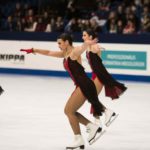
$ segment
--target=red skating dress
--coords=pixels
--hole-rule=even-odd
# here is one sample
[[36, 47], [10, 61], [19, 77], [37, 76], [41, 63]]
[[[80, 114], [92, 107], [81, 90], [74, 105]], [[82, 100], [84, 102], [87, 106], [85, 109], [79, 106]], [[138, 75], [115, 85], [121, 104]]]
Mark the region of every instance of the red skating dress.
[[103, 106], [99, 101], [97, 94], [96, 88], [94, 83], [87, 75], [84, 70], [84, 69], [81, 64], [78, 63], [77, 60], [73, 60], [69, 57], [65, 59], [64, 60], [64, 67], [68, 72], [74, 82], [77, 87], [81, 87], [80, 88], [83, 94], [91, 104], [94, 109], [94, 114], [96, 115], [100, 115], [98, 116], [102, 115], [103, 110], [104, 112]]
[[101, 83], [104, 85], [105, 89], [105, 95], [109, 97], [111, 97], [112, 101], [114, 99], [120, 98], [119, 97], [122, 93], [126, 91], [127, 87], [125, 87], [125, 85], [115, 80], [111, 75], [106, 69], [102, 62], [101, 58], [95, 53], [94, 53], [90, 51], [86, 53], [87, 58], [92, 69], [93, 73], [93, 78], [96, 75]]

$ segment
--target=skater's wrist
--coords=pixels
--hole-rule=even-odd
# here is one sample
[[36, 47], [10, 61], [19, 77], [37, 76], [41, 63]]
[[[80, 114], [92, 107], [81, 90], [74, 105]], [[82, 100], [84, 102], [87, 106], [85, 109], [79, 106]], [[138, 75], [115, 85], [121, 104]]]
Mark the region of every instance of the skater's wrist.
[[32, 48], [32, 52], [35, 53], [36, 53], [36, 49], [34, 48]]

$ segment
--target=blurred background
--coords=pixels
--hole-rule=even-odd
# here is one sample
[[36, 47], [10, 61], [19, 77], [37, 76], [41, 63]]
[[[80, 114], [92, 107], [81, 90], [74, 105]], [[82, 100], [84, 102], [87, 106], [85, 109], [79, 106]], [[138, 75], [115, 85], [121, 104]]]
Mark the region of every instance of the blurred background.
[[100, 33], [104, 33], [127, 34], [146, 34], [150, 32], [150, 1], [148, 0], [87, 0], [13, 0], [15, 1], [7, 0], [0, 0], [0, 31], [35, 32], [80, 32], [89, 27]]

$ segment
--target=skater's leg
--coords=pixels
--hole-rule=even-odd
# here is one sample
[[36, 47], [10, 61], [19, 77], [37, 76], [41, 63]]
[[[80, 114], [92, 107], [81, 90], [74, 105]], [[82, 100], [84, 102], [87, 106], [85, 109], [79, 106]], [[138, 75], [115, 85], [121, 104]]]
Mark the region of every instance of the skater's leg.
[[77, 112], [78, 109], [84, 104], [85, 100], [86, 100], [81, 91], [79, 87], [75, 89], [75, 90], [69, 99], [65, 107], [65, 111], [64, 109], [66, 115], [67, 115], [68, 118], [71, 126], [74, 133], [75, 134], [81, 134], [80, 130], [79, 123], [80, 122], [85, 125], [89, 123], [90, 121], [78, 113]]
[[84, 104], [85, 100], [85, 98], [81, 92], [80, 88], [76, 88], [76, 89], [71, 96], [68, 101], [65, 107], [65, 113], [67, 116], [69, 120], [71, 126], [74, 133], [74, 139], [73, 143], [67, 146], [66, 149], [69, 150], [73, 150], [78, 148], [80, 149], [84, 149], [84, 142], [83, 138], [81, 134], [79, 123], [80, 122], [81, 122], [86, 125], [87, 124], [91, 121], [88, 120], [76, 111]]
[[85, 100], [85, 99], [80, 89], [81, 88], [77, 88], [73, 93], [69, 99], [65, 107], [65, 113], [67, 116], [69, 120], [71, 126], [75, 135], [75, 139], [73, 143], [69, 146], [66, 147], [66, 149], [73, 149], [77, 148], [84, 147], [84, 141], [81, 135], [80, 126], [79, 127], [79, 122], [83, 124], [88, 128], [89, 132], [88, 140], [91, 144], [91, 141], [96, 141], [96, 135], [102, 131], [102, 127], [101, 129], [99, 126], [92, 123], [82, 115], [76, 111], [84, 104]]
[[90, 121], [81, 114], [78, 112], [76, 112], [76, 115], [79, 121], [79, 123], [80, 123], [85, 126], [90, 122]]

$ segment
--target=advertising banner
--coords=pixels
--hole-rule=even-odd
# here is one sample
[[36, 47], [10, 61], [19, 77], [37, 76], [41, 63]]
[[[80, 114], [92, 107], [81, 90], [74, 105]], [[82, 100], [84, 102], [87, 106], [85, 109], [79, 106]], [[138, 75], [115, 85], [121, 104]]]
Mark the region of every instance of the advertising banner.
[[132, 51], [104, 51], [102, 54], [102, 59], [104, 64], [107, 68], [116, 69], [129, 69], [133, 70], [131, 69], [138, 70], [146, 70], [147, 68], [147, 53], [145, 52], [134, 51], [130, 50]]
[[[46, 50], [60, 51], [59, 50], [57, 42], [29, 41], [16, 41], [4, 40], [0, 40], [0, 73], [4, 70], [14, 69], [31, 70], [48, 71], [52, 71], [65, 72], [65, 70], [63, 66], [63, 59], [61, 58], [57, 58], [36, 54], [37, 55], [32, 54], [28, 54], [20, 52], [21, 47], [22, 48], [26, 49], [27, 48], [36, 48]], [[106, 49], [101, 52], [101, 57], [103, 61], [103, 63], [106, 67], [109, 72], [113, 74], [123, 75], [150, 76], [150, 45], [130, 44], [112, 44], [108, 43], [103, 44], [103, 43], [100, 45]], [[89, 73], [91, 72], [91, 69], [86, 58], [86, 54], [84, 52], [82, 55], [82, 64], [85, 69], [86, 72]], [[74, 46], [78, 46], [82, 44], [83, 43], [76, 42], [75, 41]]]

